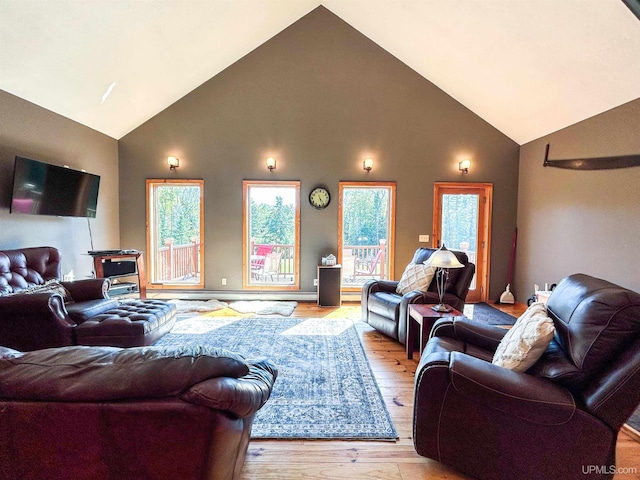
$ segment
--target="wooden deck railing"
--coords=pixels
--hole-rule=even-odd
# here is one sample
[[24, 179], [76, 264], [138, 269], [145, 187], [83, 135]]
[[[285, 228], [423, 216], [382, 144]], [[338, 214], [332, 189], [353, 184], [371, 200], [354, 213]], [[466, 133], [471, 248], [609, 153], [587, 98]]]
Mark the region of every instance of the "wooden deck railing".
[[359, 277], [363, 277], [365, 280], [373, 278], [386, 279], [386, 267], [387, 257], [386, 240], [382, 239], [378, 245], [344, 246], [342, 251], [343, 257], [343, 270], [345, 278], [353, 277], [354, 281]]
[[173, 245], [172, 239], [167, 239], [166, 243], [167, 245], [158, 249], [156, 269], [156, 277], [155, 281], [159, 282], [164, 281], [184, 280], [198, 276], [200, 274], [199, 269], [200, 244], [195, 242], [187, 244], [177, 245]]

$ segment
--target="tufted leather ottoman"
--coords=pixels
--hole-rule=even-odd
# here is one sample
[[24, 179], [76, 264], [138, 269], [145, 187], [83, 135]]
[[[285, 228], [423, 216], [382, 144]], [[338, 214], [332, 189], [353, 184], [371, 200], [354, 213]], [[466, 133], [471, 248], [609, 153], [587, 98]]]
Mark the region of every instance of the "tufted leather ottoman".
[[124, 347], [147, 346], [152, 344], [171, 330], [176, 320], [176, 308], [175, 304], [157, 300], [133, 300], [121, 302], [117, 307], [92, 317], [75, 327], [76, 343], [80, 345], [95, 345]]

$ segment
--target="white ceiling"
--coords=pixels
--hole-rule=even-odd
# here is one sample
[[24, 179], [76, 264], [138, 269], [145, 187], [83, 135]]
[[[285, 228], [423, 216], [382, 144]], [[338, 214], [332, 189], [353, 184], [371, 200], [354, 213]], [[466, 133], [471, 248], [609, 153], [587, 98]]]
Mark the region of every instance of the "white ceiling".
[[[640, 22], [621, 0], [326, 0], [321, 4], [521, 145], [539, 137], [640, 97]], [[321, 2], [307, 0], [0, 0], [0, 88], [27, 100], [118, 139], [317, 7]], [[117, 83], [103, 104], [101, 97], [113, 82]]]

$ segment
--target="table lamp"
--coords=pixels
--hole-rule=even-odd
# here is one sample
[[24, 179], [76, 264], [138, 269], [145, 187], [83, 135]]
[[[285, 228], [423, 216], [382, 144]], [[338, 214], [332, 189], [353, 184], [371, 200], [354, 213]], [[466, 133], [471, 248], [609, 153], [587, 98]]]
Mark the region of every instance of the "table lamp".
[[441, 312], [448, 312], [452, 311], [452, 308], [445, 305], [443, 299], [450, 268], [464, 268], [464, 264], [460, 263], [455, 254], [447, 249], [444, 244], [440, 248], [431, 255], [424, 263], [425, 265], [430, 266], [437, 267], [436, 275], [437, 289], [439, 297], [439, 304], [431, 307], [434, 311]]

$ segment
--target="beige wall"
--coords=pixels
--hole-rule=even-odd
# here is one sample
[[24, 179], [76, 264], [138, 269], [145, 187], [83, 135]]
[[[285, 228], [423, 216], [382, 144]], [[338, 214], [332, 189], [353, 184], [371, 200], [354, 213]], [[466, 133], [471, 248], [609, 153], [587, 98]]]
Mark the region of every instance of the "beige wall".
[[119, 247], [117, 141], [68, 119], [0, 90], [0, 250], [33, 246], [53, 246], [61, 250], [63, 262], [62, 266], [63, 274], [73, 270], [77, 279], [89, 276], [92, 270], [91, 259], [85, 254], [90, 248], [89, 231], [86, 218], [39, 216], [9, 213], [14, 161], [16, 155], [59, 165], [67, 164], [72, 168], [85, 170], [101, 176], [97, 213], [97, 217], [90, 220], [95, 248], [105, 249]]
[[561, 159], [640, 154], [640, 99], [634, 101], [524, 145], [520, 152], [518, 212], [519, 241], [518, 245], [516, 287], [518, 300], [525, 301], [533, 292], [533, 284], [556, 283], [566, 275], [581, 272], [602, 278], [640, 292], [640, 167], [601, 171], [577, 171], [543, 167], [545, 144], [550, 143], [549, 159]]
[[[145, 249], [145, 178], [202, 178], [205, 182], [205, 283], [208, 290], [240, 290], [242, 286], [242, 179], [300, 180], [302, 186], [301, 233], [301, 291], [315, 291], [312, 283], [320, 257], [337, 249], [338, 181], [397, 181], [396, 276], [400, 275], [418, 245], [418, 234], [431, 234], [434, 181], [494, 182], [494, 217], [491, 297], [497, 297], [504, 287], [512, 235], [516, 220], [518, 145], [321, 6], [123, 138], [119, 140], [121, 245], [125, 248]], [[316, 211], [306, 202], [309, 191], [318, 184], [327, 185], [334, 199], [326, 210]], [[468, 155], [472, 160], [471, 174], [463, 177], [457, 169], [458, 155]], [[170, 173], [165, 163], [168, 155], [180, 157], [179, 171]], [[365, 154], [375, 158], [374, 169], [367, 175], [361, 168]], [[267, 171], [264, 159], [269, 155], [277, 157], [278, 167], [272, 174]], [[221, 286], [221, 276], [229, 279], [226, 287]]]

